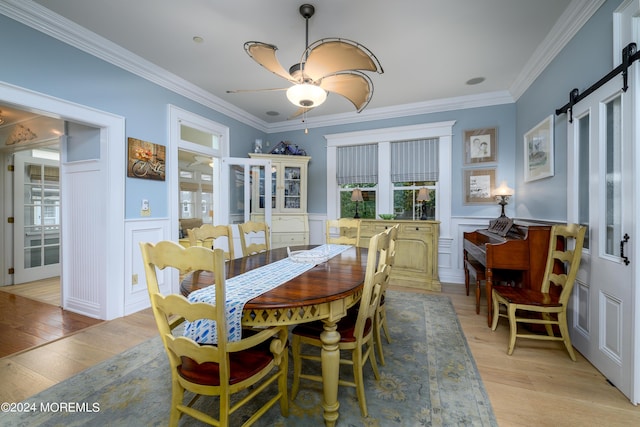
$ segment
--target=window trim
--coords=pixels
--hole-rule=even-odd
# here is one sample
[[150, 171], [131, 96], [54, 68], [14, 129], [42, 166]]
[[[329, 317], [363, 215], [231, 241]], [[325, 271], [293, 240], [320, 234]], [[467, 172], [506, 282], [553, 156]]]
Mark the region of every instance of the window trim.
[[440, 175], [436, 187], [438, 202], [436, 206], [436, 220], [441, 221], [440, 232], [440, 238], [450, 238], [452, 180], [451, 173], [451, 160], [453, 125], [456, 121], [445, 121], [415, 125], [375, 129], [360, 131], [323, 135], [327, 141], [327, 218], [337, 218], [339, 214], [339, 193], [336, 175], [336, 161], [337, 147], [342, 146], [378, 143], [378, 195], [376, 203], [376, 212], [390, 212], [393, 208], [393, 184], [390, 179], [391, 159], [391, 142], [397, 141], [426, 138], [439, 138], [439, 159]]

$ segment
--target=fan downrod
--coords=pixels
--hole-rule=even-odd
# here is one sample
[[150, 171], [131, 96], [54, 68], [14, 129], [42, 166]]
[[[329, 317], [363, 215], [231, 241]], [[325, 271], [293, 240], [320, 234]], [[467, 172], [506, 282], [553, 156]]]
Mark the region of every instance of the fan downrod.
[[304, 4], [300, 6], [299, 11], [302, 17], [306, 19], [307, 20], [313, 16], [315, 11], [315, 9], [313, 5], [308, 4]]

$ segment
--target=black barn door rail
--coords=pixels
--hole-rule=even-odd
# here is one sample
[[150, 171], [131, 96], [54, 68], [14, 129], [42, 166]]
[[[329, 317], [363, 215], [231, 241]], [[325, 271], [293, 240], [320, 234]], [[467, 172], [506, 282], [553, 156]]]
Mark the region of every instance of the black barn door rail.
[[636, 52], [636, 43], [629, 43], [622, 51], [622, 63], [582, 93], [579, 93], [579, 89], [575, 88], [569, 93], [569, 102], [555, 111], [556, 115], [560, 115], [569, 112], [569, 122], [573, 122], [572, 111], [573, 106], [622, 72], [623, 79], [623, 93], [628, 89], [628, 69], [631, 64], [640, 58], [640, 53]]

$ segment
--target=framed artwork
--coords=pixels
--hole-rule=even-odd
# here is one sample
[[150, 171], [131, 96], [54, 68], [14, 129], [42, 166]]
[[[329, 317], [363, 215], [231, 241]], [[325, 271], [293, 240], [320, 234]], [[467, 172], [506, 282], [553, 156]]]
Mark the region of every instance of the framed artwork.
[[473, 204], [496, 203], [492, 195], [492, 191], [495, 187], [495, 176], [496, 168], [490, 169], [470, 169], [464, 170], [464, 204]]
[[524, 181], [527, 182], [553, 176], [554, 174], [554, 143], [553, 132], [554, 120], [553, 115], [550, 115], [534, 127], [524, 135]]
[[486, 163], [495, 162], [497, 158], [497, 143], [496, 138], [497, 132], [497, 128], [486, 128], [482, 129], [468, 130], [464, 131], [464, 164], [469, 165], [481, 163]]
[[145, 141], [133, 138], [128, 138], [128, 153], [127, 176], [138, 178], [165, 181], [165, 146], [160, 145]]

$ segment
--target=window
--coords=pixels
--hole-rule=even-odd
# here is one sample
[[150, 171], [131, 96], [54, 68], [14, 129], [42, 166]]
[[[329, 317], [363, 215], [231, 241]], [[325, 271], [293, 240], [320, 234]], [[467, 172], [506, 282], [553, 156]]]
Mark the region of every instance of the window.
[[[340, 189], [340, 217], [376, 218], [377, 185], [378, 177], [378, 150], [377, 143], [351, 146], [339, 147], [337, 151], [337, 160], [336, 179]], [[352, 199], [352, 194], [355, 189], [361, 189], [362, 201]]]
[[[376, 218], [379, 214], [394, 213], [403, 219], [421, 219], [423, 205], [426, 210], [428, 219], [436, 219], [440, 221], [441, 237], [448, 237], [451, 214], [451, 139], [454, 121], [426, 124], [326, 135], [327, 143], [327, 211], [329, 218], [353, 217], [355, 213], [355, 202], [351, 201], [350, 192], [355, 188], [359, 188], [363, 194], [363, 201], [357, 204], [361, 218]], [[349, 181], [342, 181], [345, 175], [338, 161], [340, 151], [345, 147], [364, 146], [375, 147], [375, 158], [377, 163], [375, 181], [370, 179], [353, 179]], [[421, 188], [427, 188], [429, 195], [429, 200], [423, 202], [416, 199]], [[359, 168], [352, 165], [352, 170]], [[444, 175], [440, 170], [447, 171]]]
[[[171, 183], [170, 202], [173, 218], [180, 219], [200, 219], [204, 223], [216, 224], [226, 223], [227, 219], [215, 215], [220, 209], [222, 193], [227, 191], [220, 188], [220, 178], [219, 171], [220, 159], [228, 153], [229, 128], [171, 105], [169, 109], [171, 128], [171, 145], [176, 148], [171, 150], [170, 156], [171, 164], [178, 170], [177, 179]], [[172, 231], [179, 235], [179, 223], [175, 220]]]
[[[435, 220], [436, 195], [436, 181], [423, 181], [421, 182], [405, 182], [393, 183], [393, 211], [397, 219], [416, 220], [422, 218], [423, 208], [424, 208], [426, 219], [431, 220]], [[426, 187], [429, 195], [429, 200], [425, 201], [417, 201], [419, 190]]]

